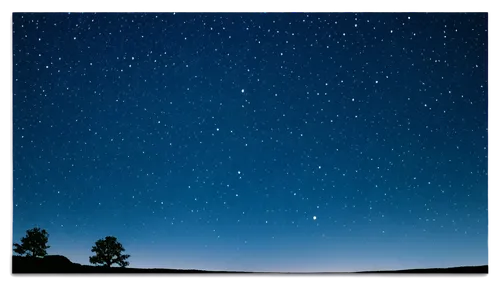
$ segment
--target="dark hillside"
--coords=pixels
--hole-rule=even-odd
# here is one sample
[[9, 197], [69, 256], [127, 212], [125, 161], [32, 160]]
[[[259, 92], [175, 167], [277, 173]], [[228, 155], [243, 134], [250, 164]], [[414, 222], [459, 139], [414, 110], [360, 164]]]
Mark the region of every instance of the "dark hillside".
[[97, 277], [122, 278], [149, 278], [172, 279], [246, 279], [321, 280], [368, 279], [393, 278], [397, 279], [402, 278], [416, 279], [421, 278], [487, 278], [491, 276], [490, 271], [490, 266], [486, 265], [484, 266], [462, 267], [439, 269], [418, 269], [394, 271], [359, 272], [355, 273], [263, 273], [241, 272], [208, 271], [194, 270], [150, 269], [120, 268], [113, 267], [109, 268], [81, 265], [73, 262], [63, 256], [55, 255], [42, 258], [32, 258], [13, 256], [8, 256], [8, 272], [19, 274], [36, 274], [38, 277], [47, 275], [59, 278], [70, 277], [73, 279]]

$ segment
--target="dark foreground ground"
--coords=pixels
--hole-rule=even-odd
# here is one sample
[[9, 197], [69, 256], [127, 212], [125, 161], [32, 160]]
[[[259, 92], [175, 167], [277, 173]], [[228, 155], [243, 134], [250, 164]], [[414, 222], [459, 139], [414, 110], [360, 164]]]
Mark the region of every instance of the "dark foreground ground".
[[24, 278], [36, 277], [39, 279], [43, 277], [50, 276], [55, 278], [86, 279], [94, 279], [97, 277], [106, 278], [149, 278], [172, 279], [258, 279], [281, 280], [338, 280], [369, 279], [406, 279], [429, 278], [490, 278], [493, 274], [493, 269], [490, 265], [437, 269], [387, 271], [367, 272], [345, 273], [263, 273], [241, 272], [225, 272], [190, 270], [152, 269], [118, 268], [107, 268], [81, 265], [72, 262], [64, 256], [52, 255], [42, 259], [21, 257], [17, 256], [9, 256], [7, 266], [9, 274]]

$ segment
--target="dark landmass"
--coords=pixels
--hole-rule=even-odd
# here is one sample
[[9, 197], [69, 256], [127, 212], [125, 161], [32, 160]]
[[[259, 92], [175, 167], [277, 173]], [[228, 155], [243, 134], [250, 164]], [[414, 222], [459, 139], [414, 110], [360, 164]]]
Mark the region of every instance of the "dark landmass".
[[364, 279], [377, 279], [384, 278], [388, 279], [439, 278], [489, 278], [492, 274], [492, 269], [490, 265], [461, 267], [437, 269], [418, 269], [391, 271], [384, 271], [341, 273], [267, 273], [245, 272], [208, 271], [196, 270], [152, 269], [121, 268], [115, 267], [110, 268], [82, 265], [71, 262], [68, 258], [58, 255], [50, 255], [43, 258], [35, 258], [15, 256], [8, 256], [7, 263], [8, 272], [17, 276], [27, 274], [27, 279], [32, 274], [39, 278], [48, 276], [56, 278], [86, 279], [84, 278], [95, 279], [96, 277], [115, 278], [149, 278], [172, 279], [260, 279], [283, 280], [341, 280]]

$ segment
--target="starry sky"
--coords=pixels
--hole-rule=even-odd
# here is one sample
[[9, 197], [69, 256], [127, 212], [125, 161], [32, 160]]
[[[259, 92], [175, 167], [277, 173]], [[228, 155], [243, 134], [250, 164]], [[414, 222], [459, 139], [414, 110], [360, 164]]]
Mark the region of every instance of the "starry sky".
[[13, 239], [17, 243], [27, 229], [38, 225], [50, 232], [48, 254], [61, 254], [78, 263], [87, 264], [93, 242], [108, 235], [116, 236], [130, 255], [130, 267], [262, 271], [347, 271], [480, 265], [488, 263], [487, 155], [488, 151], [487, 90], [488, 14], [358, 13], [232, 13], [228, 14], [164, 13], [153, 14], [67, 13], [13, 13]]

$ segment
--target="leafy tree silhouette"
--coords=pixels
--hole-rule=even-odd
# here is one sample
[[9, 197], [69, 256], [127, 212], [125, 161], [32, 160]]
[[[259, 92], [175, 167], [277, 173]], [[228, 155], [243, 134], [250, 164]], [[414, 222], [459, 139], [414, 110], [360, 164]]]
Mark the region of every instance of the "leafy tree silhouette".
[[106, 236], [105, 239], [99, 239], [92, 248], [91, 251], [97, 253], [93, 256], [89, 257], [89, 261], [93, 264], [97, 264], [101, 266], [110, 267], [115, 263], [121, 266], [121, 267], [125, 267], [129, 265], [129, 262], [125, 261], [131, 256], [121, 253], [125, 250], [120, 242], [118, 242], [116, 237], [110, 236]]
[[21, 255], [24, 255], [32, 257], [43, 257], [47, 255], [46, 249], [51, 247], [47, 245], [49, 234], [45, 229], [41, 229], [37, 227], [26, 231], [26, 236], [21, 238], [21, 244], [15, 243], [12, 245], [15, 247], [13, 251]]

